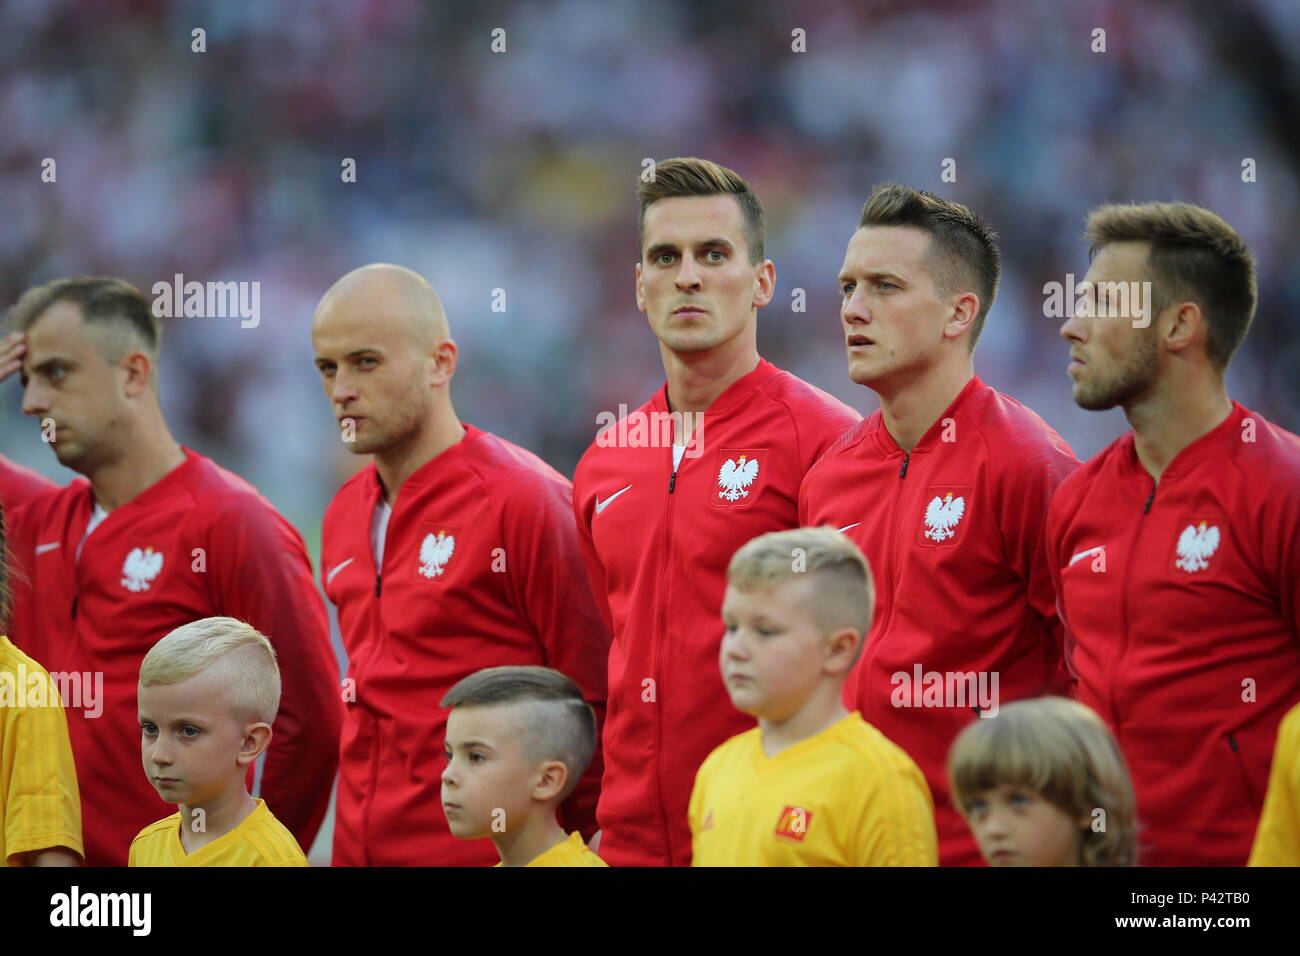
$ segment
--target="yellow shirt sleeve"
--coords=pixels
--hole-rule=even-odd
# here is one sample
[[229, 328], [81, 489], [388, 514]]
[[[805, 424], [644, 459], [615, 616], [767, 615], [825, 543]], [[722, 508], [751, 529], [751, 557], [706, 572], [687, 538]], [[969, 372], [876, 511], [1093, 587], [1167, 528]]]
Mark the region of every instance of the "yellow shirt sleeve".
[[0, 865], [21, 865], [29, 853], [64, 846], [84, 857], [80, 799], [67, 722], [57, 688], [44, 668], [16, 648], [6, 637], [0, 636], [0, 749]]
[[1248, 866], [1300, 866], [1300, 705], [1286, 715], [1279, 728], [1267, 793]]
[[861, 811], [857, 843], [859, 856], [853, 865], [867, 867], [879, 866], [898, 867], [933, 867], [938, 865], [937, 838], [932, 797], [923, 775], [912, 760], [904, 756], [902, 761], [891, 761], [890, 771], [881, 773]]

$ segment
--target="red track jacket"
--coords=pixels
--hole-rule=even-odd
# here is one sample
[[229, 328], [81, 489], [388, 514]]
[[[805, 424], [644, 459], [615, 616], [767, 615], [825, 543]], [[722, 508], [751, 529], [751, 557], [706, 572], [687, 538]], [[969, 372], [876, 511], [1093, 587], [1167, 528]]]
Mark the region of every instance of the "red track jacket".
[[[324, 515], [321, 570], [327, 596], [338, 608], [340, 630], [349, 655], [346, 716], [342, 738], [334, 847], [334, 865], [492, 865], [498, 857], [489, 840], [459, 841], [448, 829], [441, 801], [446, 714], [437, 702], [461, 679], [485, 667], [544, 664], [566, 674], [578, 684], [600, 720], [604, 710], [604, 664], [610, 640], [586, 579], [574, 525], [570, 483], [533, 454], [468, 424], [464, 438], [413, 473], [400, 487], [387, 528], [381, 569], [375, 568], [370, 522], [383, 490], [374, 465], [367, 466], [342, 486]], [[563, 811], [565, 828], [592, 835], [601, 768], [599, 749]]]
[[142, 768], [136, 691], [140, 664], [150, 648], [173, 628], [208, 616], [228, 616], [247, 621], [268, 637], [278, 653], [283, 696], [263, 770], [261, 794], [304, 849], [310, 847], [326, 811], [337, 762], [337, 741], [341, 718], [336, 667], [328, 639], [328, 621], [301, 537], [249, 483], [186, 448], [187, 461], [105, 518], [76, 553], [93, 511], [93, 493], [85, 478], [39, 496], [15, 512], [14, 560], [32, 580], [30, 589], [12, 574], [15, 591], [14, 642], [52, 672], [103, 673], [102, 715], [65, 701], [80, 790], [87, 864], [125, 866], [131, 841], [142, 828], [176, 810], [160, 799]]
[[1156, 485], [1137, 459], [1132, 432], [1115, 441], [1063, 484], [1052, 504], [1047, 531], [1051, 563], [1081, 701], [1098, 711], [1115, 733], [1133, 776], [1141, 831], [1139, 863], [1147, 865], [1240, 866], [1246, 863], [1267, 787], [1274, 742], [1281, 719], [1300, 697], [1300, 440], [1237, 403], [1224, 423], [1179, 452]]
[[10, 513], [31, 498], [45, 491], [57, 487], [53, 482], [34, 470], [17, 464], [0, 455], [0, 504]]
[[[982, 688], [988, 710], [1019, 698], [1070, 692], [1062, 655], [1062, 639], [1043, 542], [1043, 528], [1051, 492], [1079, 464], [1065, 442], [1031, 410], [973, 378], [909, 454], [897, 446], [878, 411], [848, 433], [808, 474], [800, 494], [800, 523], [839, 528], [863, 550], [872, 568], [877, 593], [873, 627], [857, 667], [846, 684], [846, 703], [910, 754], [926, 776], [935, 801], [941, 865], [978, 865], [979, 851], [963, 819], [951, 803], [946, 771], [947, 751], [958, 732], [977, 715]], [[939, 680], [948, 694], [935, 696]]]
[[602, 831], [600, 854], [613, 865], [689, 865], [691, 849], [687, 810], [696, 771], [708, 754], [730, 737], [754, 726], [754, 719], [734, 709], [721, 678], [718, 657], [727, 566], [736, 549], [760, 533], [797, 527], [797, 490], [807, 468], [860, 416], [836, 399], [761, 359], [758, 367], [725, 390], [704, 414], [701, 437], [672, 478], [672, 430], [656, 426], [668, 412], [666, 384], [649, 402], [598, 437], [580, 461], [575, 476], [575, 507], [595, 590], [605, 597], [615, 636], [609, 659], [609, 706], [604, 740], [606, 769], [598, 815]]

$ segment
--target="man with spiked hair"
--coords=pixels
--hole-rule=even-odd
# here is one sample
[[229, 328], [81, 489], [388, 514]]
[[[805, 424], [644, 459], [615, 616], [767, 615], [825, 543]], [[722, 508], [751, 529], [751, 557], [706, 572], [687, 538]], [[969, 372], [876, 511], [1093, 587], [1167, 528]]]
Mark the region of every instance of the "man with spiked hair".
[[743, 178], [716, 163], [694, 157], [660, 161], [638, 187], [640, 258], [635, 267], [635, 299], [657, 339], [668, 381], [647, 403], [597, 436], [575, 471], [575, 507], [595, 590], [605, 600], [615, 638], [609, 658], [609, 703], [604, 739], [606, 766], [598, 817], [602, 830], [600, 853], [613, 865], [689, 865], [691, 856], [688, 804], [696, 769], [716, 746], [755, 722], [732, 707], [715, 665], [721, 634], [718, 618], [728, 561], [739, 546], [760, 533], [795, 527], [798, 486], [808, 468], [859, 416], [820, 390], [759, 358], [756, 313], [772, 300], [776, 270], [764, 254], [763, 206]]
[[945, 769], [948, 746], [967, 723], [1013, 699], [1068, 692], [1061, 633], [1043, 545], [1043, 523], [1051, 493], [1078, 462], [1064, 441], [1036, 413], [984, 383], [974, 374], [973, 351], [996, 295], [1001, 265], [994, 234], [969, 208], [898, 183], [873, 188], [846, 251], [838, 279], [841, 293], [840, 321], [851, 380], [876, 392], [881, 408], [847, 434], [806, 477], [800, 496], [801, 524], [838, 527], [864, 551], [878, 579], [878, 607], [865, 652], [846, 688], [850, 706], [910, 754], [925, 774], [935, 801], [941, 864], [978, 865], [979, 850], [950, 798]]

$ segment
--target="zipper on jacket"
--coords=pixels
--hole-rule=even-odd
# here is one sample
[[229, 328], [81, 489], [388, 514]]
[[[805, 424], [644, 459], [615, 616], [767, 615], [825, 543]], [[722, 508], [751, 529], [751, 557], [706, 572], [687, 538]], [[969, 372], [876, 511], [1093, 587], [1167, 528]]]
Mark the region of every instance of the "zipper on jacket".
[[79, 596], [75, 593], [71, 605], [71, 619], [75, 620], [77, 616], [77, 611]]
[[[900, 481], [896, 484], [894, 497], [890, 511], [888, 528], [885, 539], [889, 550], [888, 560], [883, 563], [886, 568], [893, 568], [896, 551], [895, 530], [898, 506], [910, 456], [910, 451], [905, 451], [899, 474]], [[874, 655], [875, 645], [869, 648], [865, 646], [857, 667], [857, 685], [856, 690], [860, 692], [869, 678], [869, 668]], [[892, 597], [893, 578], [892, 572], [887, 587], [880, 590], [891, 595], [890, 604], [884, 617], [879, 623], [879, 632], [884, 634], [893, 615], [896, 602]], [[869, 639], [871, 631], [875, 631], [877, 626], [873, 621], [873, 627], [864, 638], [864, 642]]]
[[381, 574], [377, 571], [375, 583], [375, 596], [377, 597], [381, 595]]
[[656, 792], [668, 867], [674, 866], [672, 834], [665, 809], [664, 778], [664, 743], [662, 679], [660, 664], [663, 636], [666, 631], [666, 617], [668, 604], [670, 575], [668, 569], [672, 540], [671, 535], [675, 481], [678, 466], [674, 466], [670, 479], [664, 530], [664, 552], [660, 578], [662, 585], [659, 612], [659, 625], [657, 629], [652, 665], [655, 694], [656, 743], [655, 748], [656, 774]]
[[[1129, 633], [1128, 597], [1132, 578], [1130, 571], [1145, 522], [1140, 521], [1128, 551], [1123, 584], [1121, 592], [1121, 643], [1119, 651], [1115, 658], [1110, 685], [1110, 705], [1117, 742], [1122, 730], [1116, 700], [1117, 696], [1116, 677], [1123, 672], [1123, 659], [1128, 647]], [[1156, 485], [1153, 479], [1153, 485], [1142, 511], [1143, 516], [1149, 514], [1156, 491]]]

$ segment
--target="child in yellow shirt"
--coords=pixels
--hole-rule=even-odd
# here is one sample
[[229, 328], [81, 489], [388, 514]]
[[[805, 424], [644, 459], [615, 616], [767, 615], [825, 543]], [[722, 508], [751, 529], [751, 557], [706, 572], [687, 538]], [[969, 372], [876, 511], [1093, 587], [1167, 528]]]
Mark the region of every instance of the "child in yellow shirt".
[[460, 839], [491, 838], [500, 856], [499, 866], [570, 867], [599, 867], [608, 865], [587, 847], [578, 831], [567, 835], [557, 821], [557, 808], [576, 786], [593, 755], [596, 743], [596, 718], [574, 681], [552, 669], [534, 666], [505, 666], [483, 669], [457, 683], [439, 704], [450, 709], [446, 730], [445, 751], [448, 762], [442, 776], [442, 803], [451, 832]]
[[804, 528], [761, 535], [737, 550], [730, 563], [722, 613], [725, 630], [718, 649], [721, 676], [736, 708], [757, 718], [758, 726], [723, 743], [705, 760], [697, 774], [689, 808], [694, 866], [937, 866], [933, 801], [921, 771], [906, 753], [842, 704], [841, 688], [860, 653], [872, 621], [874, 597], [870, 568], [861, 552], [848, 538], [828, 528]]
[[80, 866], [83, 853], [80, 798], [68, 728], [59, 691], [43, 667], [15, 647], [7, 637], [0, 634], [0, 866]]
[[15, 646], [2, 632], [9, 615], [8, 567], [6, 557], [4, 510], [0, 505], [0, 866], [79, 866], [84, 856], [79, 790], [67, 723], [58, 687], [45, 669]]
[[179, 812], [143, 829], [131, 843], [128, 866], [308, 866], [306, 859], [294, 837], [273, 815], [262, 800], [250, 797], [246, 784], [248, 769], [269, 746], [282, 688], [275, 652], [268, 640], [249, 624], [227, 617], [204, 618], [171, 631], [149, 650], [141, 665], [138, 704], [144, 770], [164, 801], [179, 804]]
[[1268, 787], [1248, 866], [1300, 866], [1300, 704], [1285, 715], [1279, 727]]
[[1057, 696], [1019, 701], [1003, 706], [996, 716], [971, 722], [956, 738], [949, 753], [949, 774], [954, 804], [967, 821], [989, 866], [1126, 866], [1135, 864], [1135, 799], [1129, 774], [1117, 743], [1097, 714], [1083, 704]]

